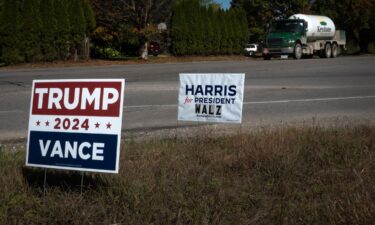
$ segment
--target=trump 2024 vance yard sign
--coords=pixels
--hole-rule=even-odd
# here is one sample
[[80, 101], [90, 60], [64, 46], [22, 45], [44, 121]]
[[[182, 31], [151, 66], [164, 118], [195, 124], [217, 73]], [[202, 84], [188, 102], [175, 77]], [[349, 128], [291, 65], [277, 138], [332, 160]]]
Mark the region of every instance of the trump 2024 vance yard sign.
[[235, 74], [225, 73], [223, 74], [180, 74], [180, 83], [178, 105], [178, 120], [187, 121], [211, 122], [234, 123], [241, 123], [242, 119], [243, 96], [244, 92], [244, 82], [245, 74]]
[[81, 79], [79, 80], [37, 80], [33, 82], [27, 148], [26, 165], [38, 167], [49, 168], [99, 172], [118, 173], [121, 133], [122, 117], [125, 83], [125, 79], [101, 79], [87, 80]]

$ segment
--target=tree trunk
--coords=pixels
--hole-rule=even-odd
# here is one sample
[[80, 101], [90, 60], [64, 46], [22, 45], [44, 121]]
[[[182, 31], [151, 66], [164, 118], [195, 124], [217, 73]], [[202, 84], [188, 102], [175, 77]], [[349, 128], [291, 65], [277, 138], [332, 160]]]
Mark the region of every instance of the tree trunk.
[[147, 60], [148, 58], [148, 42], [145, 42], [144, 46], [143, 47], [141, 55], [142, 59]]
[[90, 41], [89, 36], [88, 38], [85, 34], [84, 41], [84, 56], [85, 60], [89, 60], [90, 58]]
[[359, 33], [359, 42], [360, 52], [363, 53], [369, 53], [369, 48], [368, 50], [369, 44], [372, 41], [370, 37], [370, 32], [372, 32], [368, 29], [361, 29]]
[[78, 61], [78, 51], [76, 47], [74, 50], [74, 62]]

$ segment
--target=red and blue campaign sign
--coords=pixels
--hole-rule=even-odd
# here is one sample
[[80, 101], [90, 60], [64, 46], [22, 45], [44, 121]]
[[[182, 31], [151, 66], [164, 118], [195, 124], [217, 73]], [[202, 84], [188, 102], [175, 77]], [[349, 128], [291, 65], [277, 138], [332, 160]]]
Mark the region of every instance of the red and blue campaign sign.
[[81, 79], [79, 80], [37, 80], [33, 82], [31, 105], [29, 124], [28, 144], [26, 160], [26, 165], [38, 167], [49, 168], [99, 172], [118, 173], [123, 104], [125, 84], [125, 79], [101, 79], [87, 80]]

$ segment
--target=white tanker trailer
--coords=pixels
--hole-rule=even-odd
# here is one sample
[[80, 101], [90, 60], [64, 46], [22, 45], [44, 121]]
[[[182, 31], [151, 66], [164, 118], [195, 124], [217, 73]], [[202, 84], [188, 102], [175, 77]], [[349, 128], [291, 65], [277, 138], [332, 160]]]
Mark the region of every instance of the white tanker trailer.
[[345, 31], [336, 30], [335, 25], [331, 19], [325, 16], [321, 16], [300, 14], [295, 14], [284, 20], [277, 20], [273, 22], [267, 34], [266, 41], [266, 46], [263, 50], [263, 59], [269, 59], [274, 56], [287, 55], [293, 56], [295, 59], [299, 59], [303, 56], [311, 57], [316, 54], [324, 58], [335, 58], [340, 52], [341, 48], [345, 49], [346, 41]]

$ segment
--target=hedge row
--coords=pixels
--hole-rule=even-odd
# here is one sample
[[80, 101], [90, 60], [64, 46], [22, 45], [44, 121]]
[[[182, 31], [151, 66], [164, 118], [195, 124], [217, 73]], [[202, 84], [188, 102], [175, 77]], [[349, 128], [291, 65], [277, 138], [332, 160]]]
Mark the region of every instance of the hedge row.
[[230, 54], [237, 54], [241, 53], [244, 46], [248, 41], [249, 35], [246, 13], [241, 9], [237, 9], [223, 10], [219, 8], [214, 8], [213, 5], [207, 7], [199, 3], [199, 0], [190, 0], [188, 1], [182, 1], [181, 3], [174, 6], [171, 24], [172, 48], [172, 53], [176, 55], [207, 55]]
[[82, 49], [85, 35], [95, 27], [95, 18], [89, 2], [82, 0], [0, 0], [0, 18], [1, 22], [0, 27], [0, 61], [8, 64], [22, 62], [49, 61], [57, 59], [66, 59], [71, 55], [78, 52]]

